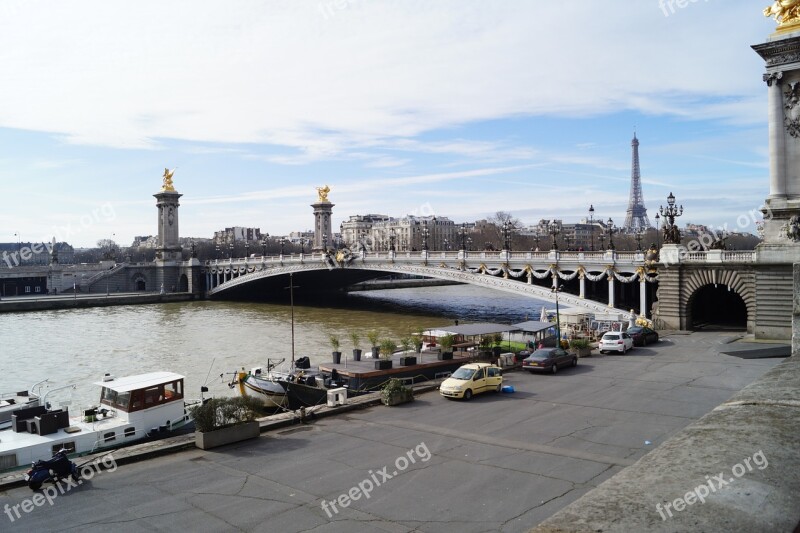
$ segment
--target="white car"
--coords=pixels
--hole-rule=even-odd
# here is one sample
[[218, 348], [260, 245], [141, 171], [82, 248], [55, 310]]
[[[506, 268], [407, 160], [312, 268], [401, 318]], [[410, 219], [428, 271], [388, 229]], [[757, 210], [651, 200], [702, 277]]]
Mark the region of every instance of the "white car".
[[628, 349], [633, 349], [633, 338], [625, 332], [607, 332], [602, 337], [599, 344], [599, 352], [602, 354], [608, 351], [615, 351], [625, 355]]

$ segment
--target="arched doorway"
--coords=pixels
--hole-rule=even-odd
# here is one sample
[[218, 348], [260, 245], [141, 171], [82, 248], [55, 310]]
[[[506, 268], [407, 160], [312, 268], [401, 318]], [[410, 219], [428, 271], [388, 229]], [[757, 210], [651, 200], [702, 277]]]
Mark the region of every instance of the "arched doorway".
[[188, 278], [186, 274], [182, 274], [180, 278], [179, 283], [179, 287], [178, 291], [181, 292], [189, 292]]
[[709, 329], [746, 330], [748, 317], [746, 304], [741, 296], [726, 285], [716, 285], [710, 284], [699, 288], [692, 296], [688, 304], [689, 320], [692, 329]]
[[135, 291], [146, 291], [146, 281], [143, 275], [139, 274], [133, 278], [133, 285]]

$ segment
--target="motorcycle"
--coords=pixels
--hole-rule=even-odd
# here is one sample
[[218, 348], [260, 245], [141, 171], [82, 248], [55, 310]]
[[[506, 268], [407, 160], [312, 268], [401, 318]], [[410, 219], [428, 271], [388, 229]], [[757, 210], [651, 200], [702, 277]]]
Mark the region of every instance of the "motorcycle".
[[71, 476], [76, 482], [79, 478], [79, 471], [77, 465], [68, 458], [66, 449], [61, 449], [53, 455], [52, 459], [46, 460], [39, 460], [32, 464], [31, 469], [26, 472], [24, 478], [28, 483], [29, 488], [33, 490], [39, 490], [44, 482], [49, 481], [55, 483], [62, 479]]

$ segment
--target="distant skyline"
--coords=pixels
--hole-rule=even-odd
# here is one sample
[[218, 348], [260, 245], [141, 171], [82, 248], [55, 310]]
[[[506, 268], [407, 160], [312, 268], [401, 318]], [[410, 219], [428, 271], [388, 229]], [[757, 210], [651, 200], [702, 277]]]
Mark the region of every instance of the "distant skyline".
[[330, 185], [335, 227], [352, 214], [379, 213], [400, 217], [409, 214], [437, 214], [461, 223], [508, 211], [528, 225], [549, 217], [574, 222], [586, 216], [592, 203], [597, 217], [623, 224], [629, 195], [632, 134], [638, 136], [644, 201], [651, 222], [671, 191], [686, 209], [679, 221], [753, 232], [752, 218], [768, 193], [767, 90], [761, 79], [765, 64], [749, 46], [764, 41], [776, 26], [755, 3], [745, 0], [689, 2], [682, 8], [669, 2], [550, 3], [508, 0], [383, 1], [379, 0], [193, 1], [117, 3], [84, 0], [68, 4], [10, 0], [0, 4], [0, 175], [5, 199], [0, 214], [0, 242], [50, 241], [53, 236], [81, 248], [112, 237], [122, 245], [157, 231], [155, 201], [164, 167], [175, 168], [174, 185], [181, 194], [181, 236], [206, 237], [227, 226], [255, 226], [274, 236], [312, 228], [315, 186]]

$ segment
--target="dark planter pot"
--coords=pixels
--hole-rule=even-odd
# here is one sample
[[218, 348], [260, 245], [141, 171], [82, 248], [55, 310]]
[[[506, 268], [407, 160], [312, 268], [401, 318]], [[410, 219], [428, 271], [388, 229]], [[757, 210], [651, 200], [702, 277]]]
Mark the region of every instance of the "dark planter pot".
[[440, 352], [437, 356], [438, 361], [439, 360], [452, 360], [453, 358], [453, 353], [451, 352]]
[[376, 359], [374, 362], [374, 368], [377, 370], [387, 370], [392, 368], [392, 360]]
[[353, 352], [353, 360], [356, 361], [361, 361], [362, 351], [361, 349], [354, 349]]
[[340, 364], [341, 362], [341, 352], [335, 351], [336, 352], [332, 352], [333, 365], [334, 364]]
[[371, 350], [372, 357], [375, 359], [379, 358], [379, 347], [372, 347]]
[[400, 357], [399, 362], [400, 366], [412, 366], [417, 364], [417, 358], [413, 356], [402, 356], [404, 357]]
[[195, 434], [195, 443], [198, 448], [204, 449], [208, 449], [249, 439], [260, 437], [260, 425], [258, 421], [253, 421], [216, 430], [209, 432], [200, 432], [198, 430]]

